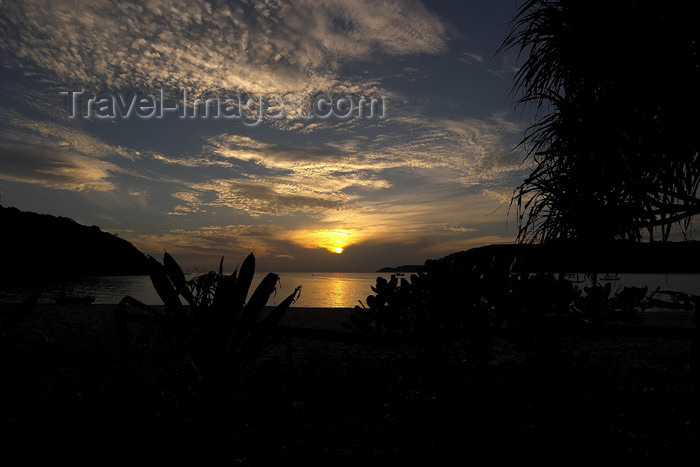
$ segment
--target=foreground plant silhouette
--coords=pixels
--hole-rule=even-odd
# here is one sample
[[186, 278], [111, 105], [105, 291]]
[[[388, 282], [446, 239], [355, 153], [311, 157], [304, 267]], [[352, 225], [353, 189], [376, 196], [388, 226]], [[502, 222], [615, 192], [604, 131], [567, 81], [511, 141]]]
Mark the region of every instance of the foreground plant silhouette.
[[356, 307], [346, 327], [352, 330], [379, 335], [418, 335], [437, 332], [460, 333], [475, 339], [500, 330], [518, 331], [525, 335], [535, 334], [544, 329], [561, 329], [585, 326], [589, 327], [609, 322], [640, 323], [640, 313], [647, 305], [647, 287], [627, 287], [613, 292], [611, 282], [603, 285], [596, 282], [580, 290], [562, 274], [515, 272], [516, 260], [504, 259], [500, 265], [495, 256], [487, 265], [478, 265], [456, 259], [435, 260], [426, 262], [426, 271], [410, 276], [410, 281], [392, 276], [390, 280], [378, 277], [366, 302]]
[[[175, 259], [166, 252], [162, 264], [152, 257], [147, 258], [150, 278], [157, 293], [165, 305], [163, 312], [148, 306], [133, 297], [124, 296], [115, 312], [115, 319], [125, 372], [129, 370], [129, 357], [127, 324], [131, 322], [151, 323], [161, 326], [167, 342], [173, 344], [177, 353], [189, 359], [207, 389], [218, 394], [231, 387], [239, 370], [279, 340], [268, 332], [278, 321], [298, 297], [301, 287], [297, 288], [278, 305], [266, 312], [266, 305], [271, 295], [275, 292], [279, 277], [275, 272], [267, 274], [246, 302], [255, 269], [255, 258], [252, 252], [231, 275], [223, 275], [223, 256], [217, 273], [213, 271], [196, 277], [188, 281]], [[130, 313], [129, 305], [147, 313]], [[182, 304], [180, 296], [186, 301], [187, 305]]]
[[512, 52], [518, 56], [518, 70], [514, 77], [513, 95], [516, 105], [535, 109], [535, 123], [527, 129], [520, 145], [534, 168], [514, 193], [511, 205], [518, 209], [518, 241], [533, 242], [572, 238], [595, 242], [619, 239], [641, 240], [646, 236], [667, 241], [675, 224], [686, 238], [692, 230], [692, 218], [700, 212], [700, 164], [696, 131], [699, 125], [697, 115], [687, 116], [683, 108], [688, 96], [697, 96], [697, 83], [700, 79], [697, 50], [698, 32], [697, 16], [688, 5], [674, 2], [537, 0], [526, 0], [517, 11], [509, 32], [498, 52]]

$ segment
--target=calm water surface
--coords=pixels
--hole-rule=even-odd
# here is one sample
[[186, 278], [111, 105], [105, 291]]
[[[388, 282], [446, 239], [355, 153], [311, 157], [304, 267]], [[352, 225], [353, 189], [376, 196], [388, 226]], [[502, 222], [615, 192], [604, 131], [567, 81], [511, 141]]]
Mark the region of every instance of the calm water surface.
[[[267, 304], [272, 305], [280, 302], [298, 286], [302, 286], [301, 294], [294, 307], [327, 307], [334, 308], [353, 307], [373, 293], [370, 287], [375, 284], [377, 277], [391, 278], [391, 273], [279, 273], [281, 281], [276, 294]], [[20, 302], [32, 292], [41, 292], [41, 303], [52, 303], [64, 286], [68, 295], [91, 295], [96, 297], [95, 304], [116, 304], [127, 294], [147, 304], [154, 305], [163, 304], [153, 289], [149, 276], [118, 276], [116, 277], [95, 277], [76, 279], [61, 283], [41, 283], [20, 286], [0, 285], [0, 302]], [[700, 295], [700, 274], [619, 274], [618, 280], [612, 281], [613, 289], [619, 289], [625, 286], [647, 286], [650, 292], [657, 288]], [[266, 273], [256, 273], [250, 291], [262, 280]], [[578, 277], [583, 280], [578, 286], [590, 285], [583, 274]], [[405, 273], [407, 279], [411, 273]]]
[[[279, 273], [280, 281], [276, 294], [268, 301], [268, 305], [275, 305], [292, 293], [297, 286], [302, 286], [301, 294], [293, 306], [298, 307], [330, 307], [334, 308], [353, 307], [372, 293], [371, 287], [379, 276], [389, 279], [392, 274], [376, 273]], [[148, 276], [116, 276], [114, 277], [93, 277], [76, 279], [60, 283], [43, 283], [16, 286], [0, 285], [0, 302], [20, 302], [27, 296], [34, 292], [41, 293], [40, 303], [52, 303], [64, 287], [68, 295], [91, 295], [95, 297], [95, 304], [116, 304], [127, 294], [149, 305], [158, 305], [163, 304], [156, 293]], [[256, 273], [251, 286], [251, 293], [267, 273]]]

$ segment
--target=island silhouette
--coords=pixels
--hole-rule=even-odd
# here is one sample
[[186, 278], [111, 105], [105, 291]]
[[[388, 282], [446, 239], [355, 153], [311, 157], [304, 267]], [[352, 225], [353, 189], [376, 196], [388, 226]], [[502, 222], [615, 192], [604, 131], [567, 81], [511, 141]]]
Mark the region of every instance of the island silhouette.
[[0, 277], [7, 280], [25, 281], [40, 277], [55, 277], [113, 275], [147, 275], [146, 256], [128, 241], [110, 233], [102, 231], [99, 226], [87, 226], [65, 217], [22, 211], [16, 208], [0, 206], [0, 246], [3, 250]]

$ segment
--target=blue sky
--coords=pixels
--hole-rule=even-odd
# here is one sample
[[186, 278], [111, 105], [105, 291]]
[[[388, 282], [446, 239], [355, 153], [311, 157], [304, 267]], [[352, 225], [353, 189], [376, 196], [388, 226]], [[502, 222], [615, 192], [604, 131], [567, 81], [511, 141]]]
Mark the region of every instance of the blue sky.
[[[418, 263], [475, 246], [513, 241], [517, 232], [514, 214], [508, 215], [509, 196], [528, 172], [514, 148], [532, 117], [514, 109], [510, 93], [516, 63], [512, 55], [495, 56], [519, 1], [418, 2], [316, 1], [279, 2], [152, 2], [62, 1], [0, 2], [0, 21], [6, 38], [0, 43], [2, 85], [0, 131], [0, 202], [5, 206], [65, 216], [122, 236], [146, 253], [159, 257], [165, 248], [188, 269], [215, 267], [221, 254], [237, 263], [254, 250], [260, 267], [267, 270], [372, 271], [383, 266]], [[150, 95], [157, 99], [164, 90], [166, 106], [178, 104], [180, 113], [186, 112], [182, 96], [187, 89], [189, 106], [195, 98], [233, 99], [228, 118], [213, 115], [181, 118], [174, 112], [151, 116], [146, 101], [143, 114], [123, 117], [114, 108], [87, 115], [87, 99], [137, 99]], [[355, 108], [346, 119], [315, 108], [322, 97], [383, 102], [383, 118]], [[74, 116], [64, 93], [84, 91]]]

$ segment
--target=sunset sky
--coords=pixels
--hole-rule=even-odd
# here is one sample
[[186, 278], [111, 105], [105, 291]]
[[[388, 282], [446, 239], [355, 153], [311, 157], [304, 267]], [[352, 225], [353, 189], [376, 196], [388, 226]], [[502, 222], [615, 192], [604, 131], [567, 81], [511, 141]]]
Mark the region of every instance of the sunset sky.
[[[187, 268], [212, 269], [223, 254], [234, 266], [253, 250], [260, 269], [282, 271], [374, 271], [380, 267], [413, 264], [476, 246], [514, 241], [517, 226], [514, 211], [508, 216], [509, 198], [527, 172], [520, 152], [513, 151], [533, 115], [514, 109], [510, 93], [516, 57], [495, 55], [520, 2], [511, 0], [446, 2], [310, 1], [195, 2], [185, 0], [154, 2], [68, 1], [0, 1], [1, 31], [0, 204], [24, 210], [63, 216], [120, 235], [145, 253], [160, 257], [165, 248]], [[193, 115], [195, 97], [229, 100], [228, 114]], [[352, 100], [355, 108], [317, 109], [322, 96]], [[374, 115], [357, 109], [360, 99], [377, 99]], [[142, 97], [140, 112], [119, 112]], [[179, 109], [158, 115], [160, 102]]]

